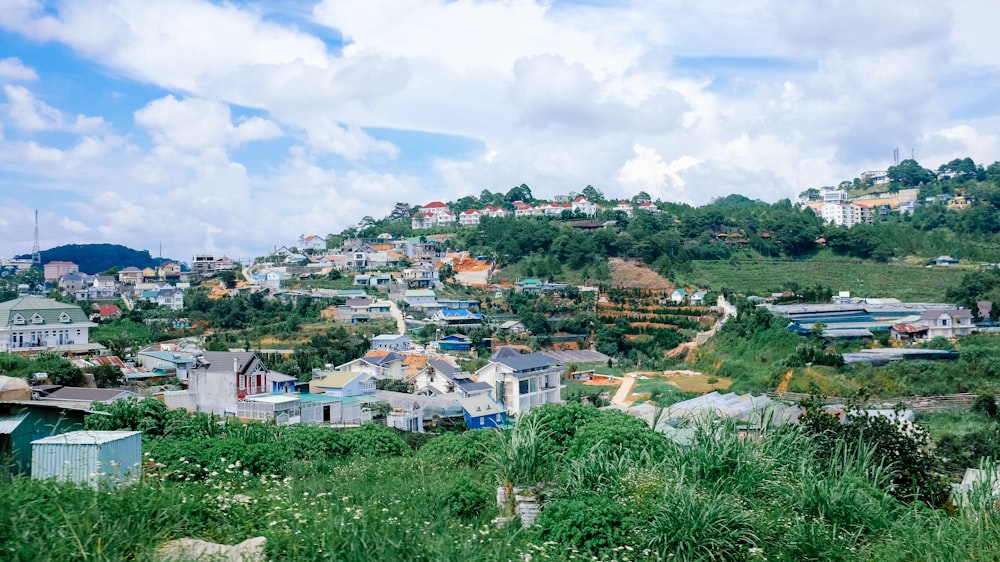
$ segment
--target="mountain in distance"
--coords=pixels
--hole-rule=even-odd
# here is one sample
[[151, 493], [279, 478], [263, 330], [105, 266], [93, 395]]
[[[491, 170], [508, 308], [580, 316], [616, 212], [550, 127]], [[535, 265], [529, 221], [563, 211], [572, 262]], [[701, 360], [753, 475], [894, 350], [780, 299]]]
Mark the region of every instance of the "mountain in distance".
[[[81, 273], [94, 274], [113, 268], [122, 268], [132, 266], [140, 268], [157, 267], [160, 263], [168, 261], [177, 261], [166, 258], [156, 258], [151, 256], [148, 250], [135, 250], [122, 245], [102, 243], [104, 244], [73, 244], [54, 247], [40, 252], [42, 265], [54, 261], [67, 261], [77, 264]], [[25, 254], [17, 258], [31, 258], [30, 254]]]

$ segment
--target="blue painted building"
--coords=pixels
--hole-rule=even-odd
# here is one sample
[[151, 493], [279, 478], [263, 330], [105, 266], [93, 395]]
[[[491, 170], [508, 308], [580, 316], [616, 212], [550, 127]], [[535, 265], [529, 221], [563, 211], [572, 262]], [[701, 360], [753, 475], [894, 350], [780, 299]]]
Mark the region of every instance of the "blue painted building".
[[439, 349], [443, 351], [471, 351], [471, 340], [466, 336], [462, 334], [452, 334], [443, 338], [438, 341]]
[[507, 426], [507, 414], [505, 409], [502, 405], [498, 404], [486, 393], [472, 396], [462, 397], [458, 399], [463, 408], [465, 421], [468, 429], [473, 430], [479, 429], [500, 428]]

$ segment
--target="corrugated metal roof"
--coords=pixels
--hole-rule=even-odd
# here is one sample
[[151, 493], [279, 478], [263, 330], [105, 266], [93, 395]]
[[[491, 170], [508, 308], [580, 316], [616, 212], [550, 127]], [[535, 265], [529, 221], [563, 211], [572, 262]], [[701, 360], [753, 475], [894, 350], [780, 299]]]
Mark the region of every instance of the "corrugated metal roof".
[[20, 424], [22, 422], [27, 418], [29, 412], [21, 412], [23, 413], [12, 415], [0, 416], [0, 434], [6, 434], [8, 435], [14, 432]]
[[55, 444], [78, 445], [97, 445], [107, 443], [137, 435], [141, 435], [141, 431], [75, 431], [56, 435], [32, 441], [32, 444]]

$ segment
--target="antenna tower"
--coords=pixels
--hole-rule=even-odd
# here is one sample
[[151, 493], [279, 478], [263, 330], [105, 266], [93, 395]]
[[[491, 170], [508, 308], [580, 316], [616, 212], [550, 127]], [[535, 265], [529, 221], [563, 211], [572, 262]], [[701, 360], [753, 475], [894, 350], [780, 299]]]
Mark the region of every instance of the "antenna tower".
[[898, 166], [899, 164], [899, 150], [900, 149], [896, 148], [893, 151], [893, 160], [894, 166]]
[[39, 238], [38, 213], [37, 208], [35, 211], [34, 238], [32, 253], [32, 266], [41, 269], [40, 247]]

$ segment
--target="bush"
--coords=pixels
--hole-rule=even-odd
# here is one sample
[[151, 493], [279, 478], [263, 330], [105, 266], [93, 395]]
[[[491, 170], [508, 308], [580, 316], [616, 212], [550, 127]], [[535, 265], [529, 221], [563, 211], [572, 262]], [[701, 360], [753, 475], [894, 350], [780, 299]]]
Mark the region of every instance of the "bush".
[[556, 452], [561, 452], [566, 450], [577, 431], [588, 424], [592, 420], [596, 419], [603, 415], [601, 411], [594, 406], [573, 402], [565, 405], [547, 404], [531, 410], [527, 416], [538, 420], [539, 425], [545, 429], [547, 433], [546, 439], [550, 444], [551, 449]]
[[365, 457], [394, 456], [408, 455], [411, 451], [395, 429], [375, 424], [365, 424], [360, 427], [343, 430], [344, 442], [348, 454]]
[[972, 407], [972, 411], [982, 413], [991, 419], [996, 420], [997, 418], [998, 410], [995, 396], [993, 394], [986, 393], [978, 395]]
[[490, 504], [493, 497], [493, 491], [484, 484], [465, 476], [461, 476], [455, 480], [447, 492], [443, 502], [448, 510], [453, 516], [464, 519], [471, 519], [477, 517]]
[[85, 428], [93, 430], [121, 430], [142, 431], [144, 435], [155, 436], [163, 435], [171, 423], [187, 415], [184, 411], [169, 411], [163, 402], [153, 399], [145, 399], [129, 398], [115, 401], [109, 404], [94, 402], [92, 408], [96, 411], [105, 412], [109, 415], [88, 415], [85, 420]]
[[636, 460], [648, 455], [648, 460], [655, 462], [663, 458], [668, 450], [668, 444], [664, 437], [651, 429], [644, 421], [617, 411], [601, 411], [599, 416], [581, 427], [575, 434], [569, 445], [568, 457], [579, 458], [587, 455], [595, 448], [615, 449], [622, 451], [624, 455]]
[[344, 456], [348, 453], [348, 449], [343, 432], [329, 427], [300, 424], [294, 424], [284, 429], [281, 439], [294, 458], [313, 461], [328, 460]]
[[629, 509], [607, 497], [594, 495], [577, 499], [566, 499], [554, 501], [546, 505], [536, 520], [538, 531], [544, 540], [554, 541], [565, 547], [573, 547], [599, 557], [604, 553], [618, 546], [625, 544], [629, 527]]
[[417, 456], [430, 462], [439, 463], [445, 466], [452, 466], [457, 465], [475, 468], [482, 466], [486, 460], [486, 446], [495, 438], [494, 431], [488, 430], [478, 430], [461, 433], [447, 433], [433, 438], [420, 448], [417, 452]]

